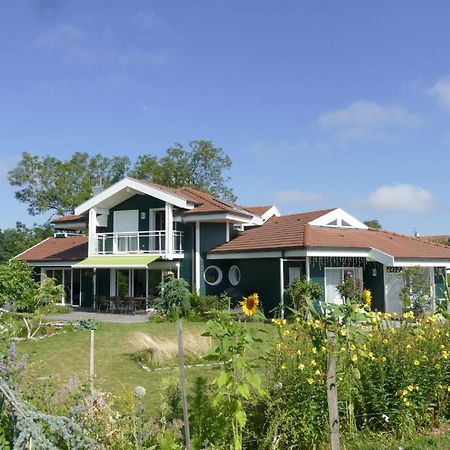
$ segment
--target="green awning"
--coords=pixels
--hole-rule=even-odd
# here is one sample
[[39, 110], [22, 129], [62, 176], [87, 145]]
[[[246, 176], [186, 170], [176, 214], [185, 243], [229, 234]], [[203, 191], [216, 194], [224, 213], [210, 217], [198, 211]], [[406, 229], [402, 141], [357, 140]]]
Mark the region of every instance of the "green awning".
[[72, 267], [81, 269], [88, 268], [141, 268], [145, 269], [150, 264], [160, 257], [159, 255], [119, 256], [106, 255], [108, 256], [91, 256], [80, 262], [73, 265]]

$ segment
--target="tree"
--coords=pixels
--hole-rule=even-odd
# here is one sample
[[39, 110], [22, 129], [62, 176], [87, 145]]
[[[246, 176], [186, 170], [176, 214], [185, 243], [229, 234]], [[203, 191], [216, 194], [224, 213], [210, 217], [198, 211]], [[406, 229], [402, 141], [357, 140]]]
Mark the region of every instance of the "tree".
[[168, 149], [165, 156], [159, 159], [149, 155], [140, 156], [133, 170], [130, 174], [135, 177], [149, 180], [170, 187], [192, 187], [217, 197], [232, 201], [236, 200], [236, 197], [226, 183], [229, 181], [229, 177], [224, 176], [223, 172], [230, 169], [232, 165], [230, 157], [224, 153], [222, 148], [215, 147], [211, 141], [201, 140], [189, 142], [189, 148], [185, 149], [182, 144], [178, 143]]
[[380, 223], [378, 219], [370, 219], [372, 220], [367, 220], [363, 222], [364, 224], [370, 228], [375, 229], [382, 229], [382, 225]]
[[93, 185], [101, 184], [105, 188], [129, 175], [141, 179], [145, 179], [171, 187], [192, 187], [218, 197], [233, 201], [237, 199], [228, 185], [229, 178], [223, 172], [231, 168], [232, 163], [230, 157], [224, 153], [222, 149], [214, 146], [210, 141], [198, 140], [190, 142], [188, 150], [179, 143], [170, 148], [162, 158], [150, 155], [140, 155], [130, 172], [131, 161], [127, 156], [114, 156], [110, 158], [100, 155], [90, 156], [86, 153], [75, 152], [68, 160], [62, 160], [48, 155], [42, 157], [24, 152], [21, 160], [15, 168], [8, 173], [9, 184], [17, 188], [15, 196], [18, 200], [28, 205], [28, 212], [33, 215], [51, 212], [60, 215], [73, 212], [75, 207], [91, 197]]
[[90, 198], [92, 194], [92, 187], [96, 184], [101, 183], [106, 187], [122, 179], [128, 172], [130, 165], [130, 159], [125, 156], [116, 156], [109, 158], [100, 155], [90, 156], [86, 153], [75, 152], [70, 159], [63, 161], [49, 155], [41, 157], [24, 152], [18, 166], [9, 172], [8, 178], [11, 185], [19, 188], [15, 193], [15, 197], [20, 201], [28, 204], [28, 212], [32, 215], [36, 215], [50, 211], [60, 215], [73, 212], [75, 207]]
[[53, 234], [53, 230], [49, 224], [41, 226], [36, 224], [30, 229], [21, 222], [17, 222], [15, 228], [11, 228], [0, 230], [0, 263], [9, 260], [15, 256]]

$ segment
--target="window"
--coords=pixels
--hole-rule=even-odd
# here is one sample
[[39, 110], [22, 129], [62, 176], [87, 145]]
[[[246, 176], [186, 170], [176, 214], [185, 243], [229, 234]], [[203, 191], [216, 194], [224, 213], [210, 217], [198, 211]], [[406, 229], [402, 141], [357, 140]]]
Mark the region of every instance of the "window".
[[215, 266], [210, 266], [204, 270], [204, 279], [206, 283], [212, 286], [214, 286], [218, 284], [222, 281], [223, 275], [222, 271], [219, 267]]
[[241, 277], [241, 273], [239, 267], [235, 265], [234, 265], [230, 267], [228, 275], [229, 280], [232, 285], [235, 286], [239, 284]]

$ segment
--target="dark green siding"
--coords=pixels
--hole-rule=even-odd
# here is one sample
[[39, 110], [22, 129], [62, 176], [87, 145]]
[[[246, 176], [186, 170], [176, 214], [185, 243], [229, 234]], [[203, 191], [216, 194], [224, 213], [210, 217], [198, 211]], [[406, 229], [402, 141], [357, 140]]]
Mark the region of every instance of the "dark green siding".
[[176, 229], [183, 232], [183, 244], [184, 258], [180, 260], [180, 277], [188, 281], [191, 286], [193, 282], [192, 277], [192, 267], [194, 256], [194, 240], [195, 224], [182, 224], [178, 223]]
[[110, 294], [110, 269], [97, 269], [97, 294], [100, 295], [105, 296], [109, 296]]
[[[205, 268], [211, 265], [215, 265], [215, 264], [206, 260], [206, 256], [208, 251], [226, 242], [226, 223], [201, 223], [200, 226], [200, 294], [210, 293], [209, 288], [212, 287], [208, 285], [208, 290], [206, 288], [206, 283], [203, 276]], [[214, 288], [218, 286], [213, 286]]]
[[[379, 263], [375, 262], [367, 262], [367, 264], [363, 271], [363, 280], [364, 288], [369, 289], [372, 295], [372, 309], [378, 311], [385, 312], [385, 299], [384, 278], [384, 274], [383, 265]], [[376, 272], [376, 276], [374, 276], [374, 269]]]
[[[230, 289], [239, 297], [249, 295], [255, 292], [259, 294], [265, 313], [267, 314], [280, 303], [280, 299], [279, 259], [264, 259], [215, 260], [207, 261], [208, 265], [216, 265], [223, 271], [223, 278], [221, 283], [215, 286], [206, 285], [206, 293], [209, 295], [216, 295]], [[228, 276], [229, 268], [233, 265], [238, 266], [241, 272], [241, 281], [237, 286], [233, 287], [229, 281]]]
[[[154, 208], [164, 208], [166, 204], [162, 201], [153, 197], [141, 195], [136, 195], [111, 208], [108, 218], [108, 223], [107, 227], [99, 227], [98, 232], [113, 232], [113, 225], [114, 211], [135, 210], [139, 210], [139, 231], [149, 231], [149, 209]], [[141, 219], [141, 212], [145, 212], [145, 219]]]
[[315, 265], [314, 266], [310, 264], [310, 280], [315, 283], [319, 284], [322, 288], [323, 291], [321, 300], [324, 301], [325, 297], [325, 274], [323, 266]]
[[93, 307], [93, 272], [90, 268], [82, 271], [81, 288], [81, 307]]

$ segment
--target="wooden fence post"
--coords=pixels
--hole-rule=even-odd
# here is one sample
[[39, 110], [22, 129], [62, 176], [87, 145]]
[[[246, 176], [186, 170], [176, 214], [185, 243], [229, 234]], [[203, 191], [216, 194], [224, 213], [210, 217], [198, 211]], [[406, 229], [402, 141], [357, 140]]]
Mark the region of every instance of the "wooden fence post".
[[[340, 440], [339, 421], [338, 402], [337, 391], [336, 376], [337, 356], [333, 353], [329, 353], [327, 359], [327, 396], [329, 417], [330, 435], [331, 450], [340, 450]], [[334, 346], [334, 333], [329, 333], [329, 342], [332, 350]]]
[[185, 446], [186, 450], [190, 450], [190, 437], [189, 420], [188, 409], [187, 394], [184, 361], [184, 350], [182, 328], [182, 321], [178, 319], [177, 326], [178, 347], [179, 359], [179, 364], [180, 382], [182, 397], [183, 414], [184, 422], [185, 442]]

